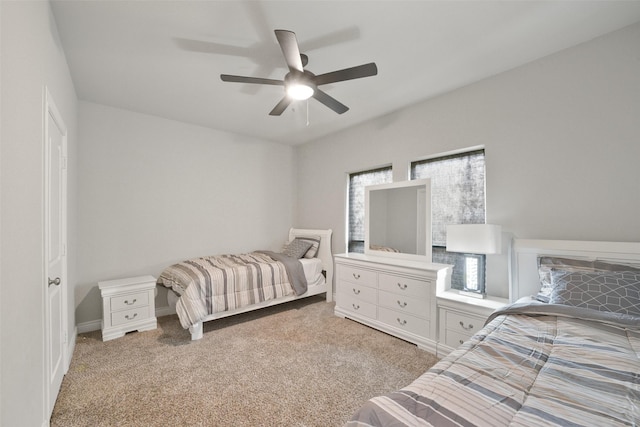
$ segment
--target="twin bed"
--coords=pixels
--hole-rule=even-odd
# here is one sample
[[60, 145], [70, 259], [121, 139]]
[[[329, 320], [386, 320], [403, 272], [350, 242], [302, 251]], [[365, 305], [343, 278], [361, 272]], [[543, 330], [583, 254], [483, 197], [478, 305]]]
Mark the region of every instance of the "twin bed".
[[158, 283], [171, 289], [168, 294], [169, 304], [175, 308], [182, 326], [190, 331], [192, 340], [202, 339], [204, 322], [316, 295], [326, 293], [327, 302], [332, 301], [333, 260], [331, 250], [331, 240], [332, 230], [293, 229], [289, 230], [289, 240], [281, 252], [257, 251], [245, 254], [210, 256], [187, 260], [170, 266], [163, 270], [158, 279]]
[[512, 298], [519, 301], [493, 313], [482, 330], [402, 390], [371, 399], [357, 411], [347, 425], [351, 427], [364, 426], [640, 426], [640, 244], [562, 241], [514, 240], [511, 268]]

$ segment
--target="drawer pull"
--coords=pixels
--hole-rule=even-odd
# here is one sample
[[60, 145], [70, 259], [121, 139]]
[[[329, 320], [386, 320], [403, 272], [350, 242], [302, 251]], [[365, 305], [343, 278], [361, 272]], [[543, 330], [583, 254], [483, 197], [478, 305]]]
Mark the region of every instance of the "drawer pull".
[[133, 316], [130, 317], [127, 313], [127, 315], [125, 315], [125, 317], [127, 320], [132, 320], [136, 318], [137, 317], [137, 313], [134, 313]]
[[360, 274], [352, 273], [353, 277], [357, 280], [361, 277]]
[[132, 305], [136, 303], [137, 299], [133, 299], [133, 300], [134, 301], [130, 302], [127, 300], [126, 300], [123, 302], [127, 305]]
[[409, 285], [405, 284], [397, 283], [398, 287], [402, 290], [406, 290], [408, 286]]
[[407, 305], [407, 303], [406, 302], [402, 302], [402, 304], [400, 300], [398, 300], [397, 303], [401, 308], [405, 308]]
[[470, 326], [464, 326], [466, 325], [462, 322], [464, 321], [460, 321], [459, 323], [462, 328], [466, 330], [471, 330], [473, 329], [473, 325], [471, 324], [468, 325]]
[[353, 287], [353, 291], [355, 295], [359, 295], [361, 291], [358, 289], [358, 290], [354, 288]]
[[406, 320], [402, 320], [399, 318], [397, 318], [397, 322], [402, 326], [406, 325], [407, 323], [407, 321]]
[[353, 304], [352, 305], [355, 310], [357, 310], [361, 307], [359, 305]]

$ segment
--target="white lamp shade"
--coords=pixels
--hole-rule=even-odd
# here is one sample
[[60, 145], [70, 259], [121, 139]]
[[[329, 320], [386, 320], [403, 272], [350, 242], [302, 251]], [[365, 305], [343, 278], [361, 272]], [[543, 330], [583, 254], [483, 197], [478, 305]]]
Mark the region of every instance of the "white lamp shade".
[[483, 224], [460, 224], [456, 225], [447, 225], [446, 252], [458, 252], [474, 254], [500, 254], [502, 245], [501, 226], [497, 225]]

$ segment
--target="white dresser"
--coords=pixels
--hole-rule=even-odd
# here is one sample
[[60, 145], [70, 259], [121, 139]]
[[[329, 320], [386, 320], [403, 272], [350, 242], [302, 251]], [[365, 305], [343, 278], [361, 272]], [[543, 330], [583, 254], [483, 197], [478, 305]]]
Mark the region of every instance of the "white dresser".
[[426, 350], [435, 353], [437, 349], [437, 320], [436, 287], [449, 287], [445, 282], [450, 280], [450, 266], [446, 265], [366, 255], [355, 253], [335, 255], [336, 273], [336, 303], [335, 312], [337, 316], [349, 318], [413, 343]]
[[99, 287], [103, 301], [103, 313], [102, 330], [103, 342], [123, 336], [126, 332], [151, 330], [157, 328], [157, 320], [155, 314], [155, 296], [156, 278], [152, 276], [142, 276], [129, 278], [99, 282]]

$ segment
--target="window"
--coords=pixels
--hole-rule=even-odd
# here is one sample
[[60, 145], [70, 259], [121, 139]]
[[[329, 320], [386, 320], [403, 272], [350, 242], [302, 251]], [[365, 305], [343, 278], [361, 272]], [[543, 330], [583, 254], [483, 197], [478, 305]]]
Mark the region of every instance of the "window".
[[364, 253], [365, 223], [365, 187], [371, 185], [383, 184], [392, 182], [392, 166], [355, 173], [349, 175], [348, 200], [348, 252], [355, 252]]
[[[485, 255], [474, 255], [472, 259], [464, 254], [446, 252], [446, 225], [453, 224], [485, 224], [485, 172], [484, 149], [438, 157], [411, 163], [411, 179], [431, 178], [432, 187], [432, 258], [434, 262], [453, 264], [452, 288], [480, 293], [484, 293], [484, 277]], [[471, 280], [466, 281], [467, 275]]]

